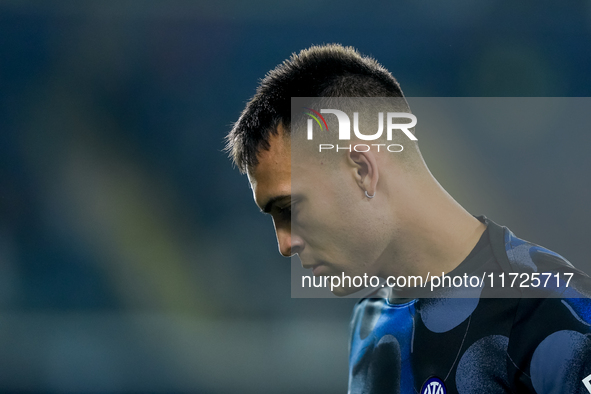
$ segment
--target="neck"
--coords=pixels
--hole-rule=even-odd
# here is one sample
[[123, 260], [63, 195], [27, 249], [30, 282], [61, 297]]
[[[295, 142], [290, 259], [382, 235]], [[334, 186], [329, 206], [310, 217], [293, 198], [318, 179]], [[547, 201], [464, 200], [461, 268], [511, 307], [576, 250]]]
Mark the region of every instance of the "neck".
[[439, 275], [450, 272], [463, 261], [474, 247], [487, 227], [460, 206], [440, 185], [427, 170], [422, 176], [407, 176], [405, 187], [397, 187], [397, 206], [403, 206], [404, 210], [396, 210], [394, 222], [396, 226], [393, 230], [393, 239], [379, 259], [380, 276], [401, 275]]

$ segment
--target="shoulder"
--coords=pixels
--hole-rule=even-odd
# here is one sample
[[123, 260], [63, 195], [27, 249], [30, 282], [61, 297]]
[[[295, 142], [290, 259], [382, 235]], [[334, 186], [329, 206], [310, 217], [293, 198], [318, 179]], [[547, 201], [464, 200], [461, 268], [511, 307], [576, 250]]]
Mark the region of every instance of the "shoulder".
[[559, 254], [539, 245], [517, 237], [514, 233], [507, 228], [503, 227], [504, 250], [512, 267], [517, 271], [524, 270], [531, 270], [535, 272], [542, 271], [545, 269], [554, 269], [552, 270], [563, 269], [574, 270], [581, 274], [586, 275], [578, 270], [565, 258]]
[[502, 270], [513, 275], [517, 273], [521, 274], [518, 288], [524, 297], [535, 298], [554, 298], [558, 297], [575, 298], [591, 298], [591, 278], [585, 273], [577, 268], [561, 255], [549, 249], [518, 237], [512, 231], [485, 218], [488, 225], [491, 246], [496, 259]]
[[[513, 377], [522, 385], [529, 387], [540, 393], [587, 393], [583, 380], [591, 375], [591, 280], [587, 274], [576, 268], [565, 258], [559, 254], [544, 247], [520, 238], [505, 227], [495, 225], [496, 238], [492, 248], [504, 271], [526, 275], [529, 279], [526, 287], [518, 289], [521, 294], [512, 325], [507, 352]], [[532, 282], [533, 277], [541, 280]]]
[[540, 272], [547, 268], [550, 269], [568, 269], [577, 271], [578, 274], [586, 275], [581, 271], [577, 270], [568, 260], [559, 254], [544, 247], [518, 237], [510, 230], [506, 227], [500, 226], [488, 218], [481, 219], [486, 223], [489, 230], [490, 243], [496, 258], [502, 267], [507, 271], [522, 272]]
[[[525, 324], [536, 327], [536, 331], [571, 329], [586, 333], [591, 332], [591, 278], [584, 272], [576, 268], [565, 258], [559, 254], [544, 247], [517, 237], [508, 229], [492, 223], [491, 242], [495, 254], [500, 264], [507, 272], [526, 275], [528, 280], [519, 284], [521, 296], [514, 321], [514, 325]], [[502, 245], [498, 242], [502, 238]], [[517, 281], [513, 285], [518, 286]]]

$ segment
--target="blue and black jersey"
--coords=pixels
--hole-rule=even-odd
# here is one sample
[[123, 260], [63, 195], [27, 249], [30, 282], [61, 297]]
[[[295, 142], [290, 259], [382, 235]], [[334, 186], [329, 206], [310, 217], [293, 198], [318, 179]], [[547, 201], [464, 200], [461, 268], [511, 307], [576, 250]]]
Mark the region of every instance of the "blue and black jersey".
[[472, 275], [489, 274], [498, 275], [504, 272], [548, 273], [573, 272], [573, 278], [569, 285], [503, 289], [503, 298], [494, 298], [498, 289], [486, 285], [476, 290], [476, 296], [457, 298], [445, 288], [431, 298], [400, 299], [389, 296], [363, 299], [356, 306], [353, 313], [349, 371], [349, 393], [395, 393], [408, 394], [535, 393], [539, 394], [578, 393], [591, 394], [591, 284], [591, 280], [558, 254], [518, 238], [509, 230], [481, 216], [487, 228], [470, 254], [450, 275], [468, 273]]

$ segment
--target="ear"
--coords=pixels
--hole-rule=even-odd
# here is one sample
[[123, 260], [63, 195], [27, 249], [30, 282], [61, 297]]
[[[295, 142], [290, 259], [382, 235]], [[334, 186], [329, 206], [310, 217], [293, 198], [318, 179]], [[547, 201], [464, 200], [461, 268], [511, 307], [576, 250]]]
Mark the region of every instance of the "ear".
[[364, 194], [366, 192], [370, 195], [375, 195], [379, 176], [379, 174], [376, 157], [371, 150], [366, 152], [359, 152], [353, 151], [348, 154], [348, 160], [351, 167], [354, 172], [353, 177]]

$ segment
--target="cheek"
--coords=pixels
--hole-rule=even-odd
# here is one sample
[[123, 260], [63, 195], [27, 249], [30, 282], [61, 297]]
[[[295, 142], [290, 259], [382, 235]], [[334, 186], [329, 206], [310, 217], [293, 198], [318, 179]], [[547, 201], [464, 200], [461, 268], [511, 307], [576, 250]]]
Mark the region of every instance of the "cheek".
[[338, 250], [344, 255], [349, 254], [355, 254], [358, 258], [359, 254], [364, 253], [364, 249], [371, 246], [371, 238], [368, 233], [368, 223], [364, 218], [362, 210], [357, 206], [355, 202], [343, 195], [339, 195], [324, 199], [315, 207], [313, 214], [313, 218], [309, 221], [311, 232], [317, 241], [323, 240], [323, 249]]
[[311, 219], [317, 228], [325, 228], [329, 231], [333, 231], [347, 228], [352, 208], [354, 209], [354, 204], [349, 197], [348, 194], [343, 192], [342, 188], [331, 183], [324, 183], [316, 186], [315, 189], [310, 191], [310, 208]]
[[304, 189], [306, 200], [296, 218], [292, 222], [294, 232], [301, 232], [308, 243], [324, 250], [330, 250], [334, 253], [342, 250], [342, 254], [355, 252], [362, 253], [362, 245], [366, 244], [371, 240], [365, 239], [368, 222], [363, 209], [367, 209], [367, 203], [364, 199], [363, 194], [353, 179], [344, 179], [342, 174], [333, 173], [329, 176], [322, 176], [318, 173], [310, 175]]

